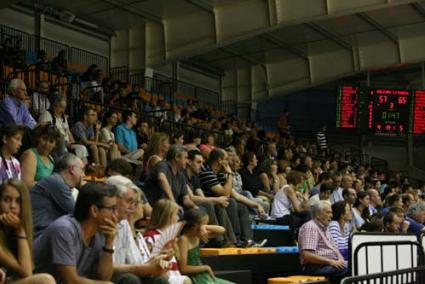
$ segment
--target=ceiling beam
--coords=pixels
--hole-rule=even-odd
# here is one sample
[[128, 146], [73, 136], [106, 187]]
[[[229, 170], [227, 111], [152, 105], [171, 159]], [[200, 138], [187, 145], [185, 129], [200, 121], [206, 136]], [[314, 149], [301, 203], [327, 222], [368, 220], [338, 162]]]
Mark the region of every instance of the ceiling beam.
[[219, 49], [233, 56], [233, 57], [237, 57], [249, 63], [250, 64], [255, 65], [260, 64], [264, 64], [259, 62], [258, 62], [251, 59], [245, 56], [230, 50], [225, 47], [224, 47], [219, 48]]
[[389, 31], [383, 26], [368, 15], [365, 13], [358, 13], [357, 16], [358, 16], [366, 22], [375, 28], [379, 31], [386, 36], [395, 43], [398, 44], [398, 39], [396, 35]]
[[415, 10], [425, 18], [425, 5], [421, 3], [417, 2], [415, 3], [410, 4], [415, 8]]
[[349, 43], [337, 36], [331, 32], [320, 26], [314, 23], [305, 23], [306, 26], [322, 35], [326, 38], [334, 42], [339, 45], [343, 48], [351, 52], [352, 52], [352, 47]]
[[129, 13], [143, 18], [147, 20], [162, 24], [162, 19], [156, 15], [144, 9], [133, 7], [135, 6], [128, 6], [116, 3], [115, 1], [111, 0], [104, 0], [102, 1], [111, 5], [115, 8]]
[[214, 12], [214, 8], [211, 4], [204, 0], [184, 0], [187, 2], [207, 12], [212, 13]]
[[258, 36], [261, 38], [295, 55], [303, 59], [308, 60], [308, 57], [306, 53], [299, 49], [295, 47], [291, 46], [287, 43], [278, 38], [277, 37], [270, 34], [265, 34]]

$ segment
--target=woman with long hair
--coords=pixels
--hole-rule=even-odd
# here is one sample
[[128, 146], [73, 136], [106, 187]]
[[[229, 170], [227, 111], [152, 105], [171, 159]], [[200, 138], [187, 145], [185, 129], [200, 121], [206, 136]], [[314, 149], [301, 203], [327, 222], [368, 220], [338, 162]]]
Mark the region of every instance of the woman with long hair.
[[164, 133], [160, 132], [155, 132], [149, 142], [144, 156], [145, 160], [145, 172], [149, 172], [155, 165], [157, 163], [165, 158], [168, 151], [170, 147], [170, 139], [168, 135]]
[[[166, 199], [161, 199], [154, 205], [150, 222], [148, 228], [144, 234], [144, 238], [146, 242], [148, 248], [151, 250], [156, 241], [160, 238], [162, 232], [170, 226], [178, 222], [178, 218], [179, 208], [178, 204], [170, 200]], [[176, 258], [172, 256], [170, 261], [171, 267], [170, 271], [168, 272], [169, 282], [171, 284], [187, 284], [191, 283], [190, 279], [180, 273]], [[171, 255], [175, 255], [175, 249], [171, 244], [170, 246], [164, 247], [163, 250], [167, 250], [167, 254]]]
[[32, 225], [31, 204], [28, 190], [25, 184], [15, 179], [10, 179], [3, 182], [0, 187], [0, 262], [3, 267], [7, 269], [7, 276], [6, 281], [0, 283], [27, 284], [46, 284], [55, 283], [54, 279], [49, 274], [44, 274], [32, 275], [33, 268], [32, 251]]
[[364, 191], [361, 191], [357, 193], [357, 198], [353, 206], [352, 213], [353, 211], [353, 217], [354, 225], [355, 225], [357, 229], [359, 229], [367, 222], [369, 222], [370, 216], [369, 208], [370, 202], [370, 198], [368, 194]]
[[30, 189], [40, 180], [51, 175], [54, 168], [54, 161], [51, 155], [52, 152], [56, 146], [61, 135], [55, 126], [50, 124], [45, 124], [37, 127], [33, 132], [34, 140], [33, 147], [24, 151], [21, 157], [22, 173], [22, 179], [26, 186]]
[[100, 130], [100, 142], [110, 145], [110, 147], [108, 151], [109, 160], [112, 160], [117, 159], [121, 157], [121, 154], [115, 142], [115, 136], [113, 132], [113, 129], [116, 125], [118, 121], [118, 113], [114, 111], [110, 111], [106, 112], [103, 118], [102, 128]]
[[8, 125], [0, 128], [0, 137], [1, 135], [0, 144], [0, 183], [5, 180], [12, 178], [21, 179], [21, 166], [19, 162], [13, 155], [17, 154], [22, 144], [22, 139], [26, 129], [22, 126], [14, 125]]

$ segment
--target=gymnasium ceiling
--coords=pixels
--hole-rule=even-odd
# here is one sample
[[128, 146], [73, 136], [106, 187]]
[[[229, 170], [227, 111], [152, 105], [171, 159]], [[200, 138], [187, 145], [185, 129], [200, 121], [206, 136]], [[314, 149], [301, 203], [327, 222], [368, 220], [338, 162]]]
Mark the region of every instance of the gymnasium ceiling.
[[401, 0], [71, 0], [26, 0], [21, 3], [43, 5], [72, 12], [79, 18], [97, 25], [114, 30], [128, 29], [141, 24], [146, 24], [146, 47], [152, 50], [146, 54], [146, 64], [153, 66], [181, 60], [222, 72], [235, 72], [238, 78], [237, 70], [249, 68], [249, 78], [252, 85], [256, 85], [260, 96], [265, 95], [260, 89], [265, 85], [267, 96], [285, 93], [345, 78], [364, 77], [364, 72], [368, 70], [408, 86], [421, 83], [421, 62], [425, 62], [425, 1]]

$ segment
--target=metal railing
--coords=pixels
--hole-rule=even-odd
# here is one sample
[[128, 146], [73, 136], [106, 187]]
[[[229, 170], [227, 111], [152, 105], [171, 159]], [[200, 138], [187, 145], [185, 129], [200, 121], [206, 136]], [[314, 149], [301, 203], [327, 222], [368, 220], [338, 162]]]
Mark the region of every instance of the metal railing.
[[[400, 268], [399, 257], [399, 250], [400, 246], [409, 246], [410, 252], [410, 262], [413, 267], [418, 265], [422, 265], [424, 261], [424, 252], [421, 244], [417, 242], [405, 241], [394, 241], [392, 242], [385, 241], [381, 242], [368, 242], [362, 243], [356, 247], [353, 253], [355, 258], [353, 269], [354, 275], [359, 275], [359, 262], [365, 265], [365, 274], [369, 274], [369, 252], [370, 248], [379, 248], [379, 255], [374, 255], [374, 261], [372, 262], [380, 261], [380, 272], [384, 272], [384, 266], [385, 268], [384, 260], [385, 262], [384, 253], [384, 247], [395, 247], [395, 267], [397, 270]], [[359, 260], [359, 255], [364, 249], [364, 259]]]
[[27, 33], [4, 25], [0, 25], [0, 39], [3, 43], [5, 39], [10, 38], [12, 41], [12, 46], [15, 46], [20, 39], [21, 43], [20, 48], [28, 53], [26, 54], [34, 59], [29, 63], [34, 63], [36, 59], [37, 53], [40, 49], [46, 51], [50, 60], [54, 58], [61, 50], [65, 51], [67, 62], [68, 60], [68, 67], [71, 72], [72, 66], [78, 66], [80, 69], [75, 71], [82, 71], [81, 69], [86, 68], [92, 64], [96, 64], [102, 70], [107, 74], [109, 71], [109, 60], [107, 57], [81, 49], [50, 39]]
[[419, 266], [419, 267], [404, 269], [393, 271], [380, 273], [376, 273], [362, 276], [349, 277], [342, 280], [341, 284], [421, 284], [425, 283], [425, 266]]

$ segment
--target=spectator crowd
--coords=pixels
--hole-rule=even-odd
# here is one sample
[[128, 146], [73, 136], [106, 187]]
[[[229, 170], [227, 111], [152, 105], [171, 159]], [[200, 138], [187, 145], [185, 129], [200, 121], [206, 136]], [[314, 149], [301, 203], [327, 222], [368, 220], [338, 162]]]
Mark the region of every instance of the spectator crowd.
[[[254, 123], [244, 121], [190, 101], [184, 107], [161, 102], [137, 104], [139, 89], [127, 94], [119, 82], [110, 83], [102, 78], [101, 72], [93, 65], [80, 77], [84, 94], [91, 100], [101, 99], [105, 106], [118, 106], [125, 111], [119, 112], [112, 107], [106, 112], [99, 113], [93, 108], [82, 108], [80, 120], [72, 121], [67, 115], [68, 97], [49, 93], [49, 85], [41, 80], [38, 90], [29, 97], [25, 83], [19, 79], [11, 79], [6, 98], [0, 102], [0, 244], [2, 248], [0, 252], [0, 283], [144, 283], [229, 283], [216, 277], [210, 266], [201, 264], [199, 247], [250, 247], [255, 245], [251, 223], [261, 220], [291, 227], [300, 248], [300, 260], [304, 273], [329, 276], [335, 284], [348, 273], [348, 247], [350, 234], [355, 231], [413, 233], [419, 235], [425, 230], [425, 206], [422, 187], [411, 184], [399, 174], [379, 171], [331, 148], [326, 137], [326, 127], [321, 127], [317, 134], [317, 141], [298, 140], [291, 136], [286, 114], [278, 122], [281, 132], [268, 138]], [[139, 113], [152, 111], [158, 120], [191, 125], [195, 122], [205, 130], [202, 134], [191, 131], [162, 133], [160, 127], [139, 118]], [[181, 230], [164, 243], [164, 235], [181, 224]], [[216, 129], [224, 133], [222, 144], [217, 146]], [[57, 66], [66, 65], [59, 57]]]

